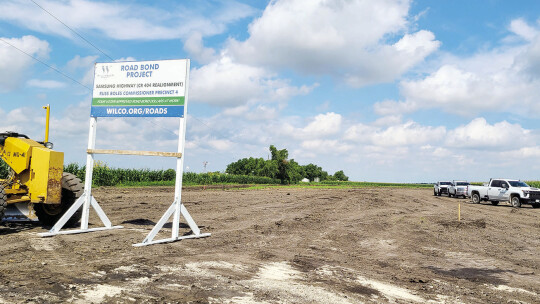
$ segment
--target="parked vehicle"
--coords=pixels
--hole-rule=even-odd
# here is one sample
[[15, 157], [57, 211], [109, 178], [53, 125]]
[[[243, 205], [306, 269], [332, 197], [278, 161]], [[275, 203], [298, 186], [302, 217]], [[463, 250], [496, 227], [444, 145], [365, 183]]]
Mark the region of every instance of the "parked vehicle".
[[448, 188], [448, 196], [451, 197], [453, 196], [456, 197], [462, 196], [465, 197], [467, 196], [467, 189], [470, 184], [466, 181], [458, 181], [454, 180]]
[[451, 182], [447, 181], [440, 181], [434, 184], [434, 195], [439, 196], [440, 196], [443, 194], [447, 194], [448, 192], [448, 188], [451, 184]]
[[519, 208], [523, 204], [531, 204], [533, 208], [540, 208], [540, 189], [531, 187], [525, 183], [519, 180], [509, 179], [490, 179], [490, 181], [487, 185], [481, 186], [468, 186], [467, 195], [471, 197], [473, 203], [479, 203], [482, 201], [490, 201], [493, 205], [497, 205], [502, 201], [507, 201], [514, 207]]

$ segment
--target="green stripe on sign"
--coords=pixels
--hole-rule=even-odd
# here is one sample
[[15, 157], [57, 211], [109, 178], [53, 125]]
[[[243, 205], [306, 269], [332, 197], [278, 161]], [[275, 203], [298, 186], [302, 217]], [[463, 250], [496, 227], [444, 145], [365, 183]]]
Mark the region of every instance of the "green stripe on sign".
[[178, 97], [153, 97], [113, 98], [92, 98], [92, 106], [179, 106], [184, 105], [185, 96], [180, 96]]

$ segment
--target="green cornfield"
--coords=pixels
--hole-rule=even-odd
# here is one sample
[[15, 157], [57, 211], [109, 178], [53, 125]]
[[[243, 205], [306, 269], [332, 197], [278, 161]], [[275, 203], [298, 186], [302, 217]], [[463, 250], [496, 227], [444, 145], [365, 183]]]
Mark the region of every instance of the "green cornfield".
[[[132, 186], [155, 185], [174, 185], [176, 174], [175, 170], [171, 169], [163, 170], [137, 169], [131, 169], [111, 168], [101, 162], [96, 162], [94, 167], [92, 180], [94, 186]], [[204, 185], [227, 184], [279, 184], [281, 180], [264, 177], [237, 175], [233, 175], [216, 172], [202, 173], [184, 172], [183, 177], [183, 185]], [[75, 175], [84, 181], [86, 168], [74, 163], [72, 163], [64, 167], [64, 171]]]
[[426, 183], [393, 183], [371, 182], [364, 182], [342, 181], [323, 181], [319, 183], [315, 183], [322, 186], [327, 185], [335, 186], [354, 187], [384, 187], [405, 188], [432, 188], [434, 184]]
[[[175, 170], [171, 169], [162, 170], [110, 168], [105, 163], [97, 161], [94, 167], [93, 174], [93, 186], [134, 186], [157, 185], [174, 185], [176, 175]], [[267, 177], [240, 175], [228, 174], [216, 172], [202, 173], [184, 172], [183, 177], [183, 185], [207, 185], [230, 184], [274, 185], [282, 184], [280, 180]], [[388, 183], [366, 182], [338, 181], [323, 181], [319, 183], [299, 183], [305, 186], [360, 187], [388, 187], [411, 188], [430, 188], [434, 185], [423, 183]], [[64, 167], [64, 171], [74, 174], [84, 181], [85, 177], [85, 166], [80, 166], [74, 162]], [[6, 178], [9, 173], [9, 167], [5, 162], [0, 160], [0, 178]], [[529, 186], [540, 188], [540, 181], [525, 181]], [[483, 183], [472, 183], [481, 185]]]

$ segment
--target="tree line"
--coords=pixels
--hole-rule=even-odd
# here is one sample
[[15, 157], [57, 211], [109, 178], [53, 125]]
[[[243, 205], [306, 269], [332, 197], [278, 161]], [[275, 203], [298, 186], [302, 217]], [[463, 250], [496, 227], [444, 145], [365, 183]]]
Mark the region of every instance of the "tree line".
[[343, 170], [338, 171], [331, 175], [315, 164], [300, 165], [293, 159], [288, 159], [288, 152], [286, 149], [278, 150], [273, 144], [269, 148], [271, 155], [271, 159], [265, 160], [262, 158], [255, 158], [251, 157], [241, 159], [228, 165], [225, 172], [229, 174], [255, 176], [267, 177], [280, 180], [282, 184], [290, 184], [297, 183], [305, 178], [314, 181], [317, 177], [321, 181], [348, 181], [348, 177], [344, 174]]

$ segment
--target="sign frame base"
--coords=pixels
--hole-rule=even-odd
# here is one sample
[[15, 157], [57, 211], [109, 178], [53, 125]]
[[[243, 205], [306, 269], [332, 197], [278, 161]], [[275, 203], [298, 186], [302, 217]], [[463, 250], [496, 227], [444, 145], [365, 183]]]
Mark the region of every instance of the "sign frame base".
[[[93, 196], [90, 195], [85, 191], [73, 204], [47, 233], [38, 233], [39, 236], [44, 237], [51, 237], [56, 235], [65, 234], [77, 234], [90, 232], [124, 228], [121, 226], [113, 226], [108, 218]], [[83, 215], [81, 218], [81, 229], [60, 231], [70, 218], [74, 215], [76, 211], [84, 205], [87, 200], [90, 200], [90, 205], [96, 212], [98, 216], [104, 225], [104, 227], [92, 228], [88, 228], [88, 211], [85, 213], [83, 209]]]
[[[201, 233], [199, 228], [191, 216], [186, 208], [181, 202], [179, 196], [171, 205], [147, 236], [141, 243], [133, 244], [134, 247], [140, 247], [155, 244], [175, 242], [183, 239], [198, 238], [209, 237], [211, 233]], [[153, 240], [166, 223], [167, 223], [171, 216], [173, 216], [172, 234], [170, 238], [158, 240]], [[179, 236], [180, 216], [184, 216], [193, 234], [183, 236]]]

